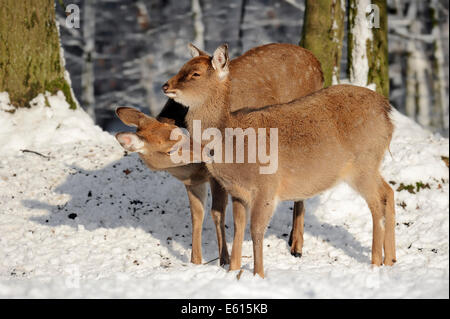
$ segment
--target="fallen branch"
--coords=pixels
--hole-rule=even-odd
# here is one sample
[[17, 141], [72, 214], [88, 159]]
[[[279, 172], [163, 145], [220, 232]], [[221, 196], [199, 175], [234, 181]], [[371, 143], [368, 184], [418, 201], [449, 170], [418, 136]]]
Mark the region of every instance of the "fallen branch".
[[215, 258], [211, 260], [204, 263], [204, 265], [208, 264], [219, 259], [219, 257]]
[[45, 158], [49, 160], [52, 158], [49, 156], [44, 155], [38, 152], [26, 149], [22, 149], [24, 150], [20, 150], [24, 153], [32, 153], [40, 156]]

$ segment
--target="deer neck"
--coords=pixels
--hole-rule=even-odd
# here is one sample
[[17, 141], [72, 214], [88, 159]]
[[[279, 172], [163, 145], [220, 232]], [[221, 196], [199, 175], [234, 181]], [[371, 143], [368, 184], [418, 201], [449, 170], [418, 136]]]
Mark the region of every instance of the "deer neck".
[[201, 122], [202, 129], [211, 128], [217, 128], [221, 130], [225, 128], [229, 122], [231, 117], [230, 112], [230, 80], [225, 80], [224, 82], [217, 86], [213, 94], [210, 95], [202, 105], [191, 108], [186, 116], [186, 123], [189, 130], [192, 134], [193, 120], [200, 120]]

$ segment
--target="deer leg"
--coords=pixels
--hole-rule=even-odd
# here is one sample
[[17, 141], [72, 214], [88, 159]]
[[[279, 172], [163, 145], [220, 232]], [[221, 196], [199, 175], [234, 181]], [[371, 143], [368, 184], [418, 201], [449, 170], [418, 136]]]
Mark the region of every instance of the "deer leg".
[[220, 265], [230, 264], [230, 260], [228, 251], [227, 247], [225, 231], [225, 216], [228, 198], [228, 194], [216, 180], [212, 179], [210, 181], [212, 197], [212, 203], [211, 214], [215, 224], [217, 237], [218, 246], [220, 261]]
[[372, 201], [368, 204], [372, 214], [373, 226], [372, 254], [372, 264], [379, 266], [382, 264], [382, 252], [384, 239], [385, 229], [385, 219], [383, 215], [383, 210], [380, 203]]
[[303, 242], [304, 226], [304, 219], [305, 209], [303, 201], [298, 201], [294, 203], [293, 216], [293, 220], [292, 229], [290, 235], [289, 245], [291, 246], [291, 255], [300, 258], [302, 255]]
[[[387, 199], [385, 189], [383, 185], [384, 181], [379, 174], [370, 175], [366, 172], [360, 174], [353, 179], [351, 184], [365, 199], [371, 211], [373, 224], [372, 256], [372, 264], [379, 266], [383, 263], [382, 253], [385, 239], [386, 215], [385, 217]], [[391, 217], [389, 217], [389, 222], [392, 222]]]
[[195, 264], [202, 264], [202, 227], [204, 215], [204, 205], [206, 194], [206, 183], [205, 183], [193, 186], [191, 185], [186, 185], [186, 189], [187, 191], [190, 204], [192, 223], [192, 243], [191, 262]]
[[238, 199], [233, 197], [232, 199], [233, 203], [233, 208], [234, 230], [234, 236], [231, 257], [229, 270], [237, 270], [241, 268], [242, 246], [244, 238], [245, 233], [246, 221], [246, 212], [247, 210], [242, 201]]
[[393, 265], [396, 261], [395, 235], [395, 208], [394, 193], [391, 187], [382, 179], [383, 184], [382, 189], [383, 194], [382, 199], [382, 203], [384, 207], [385, 213], [385, 227], [384, 250], [384, 264], [389, 266]]
[[274, 201], [265, 199], [263, 200], [257, 200], [254, 205], [251, 211], [251, 235], [253, 243], [254, 271], [254, 275], [258, 274], [260, 277], [264, 278], [263, 253], [263, 241], [266, 230], [269, 222], [273, 214], [274, 210]]

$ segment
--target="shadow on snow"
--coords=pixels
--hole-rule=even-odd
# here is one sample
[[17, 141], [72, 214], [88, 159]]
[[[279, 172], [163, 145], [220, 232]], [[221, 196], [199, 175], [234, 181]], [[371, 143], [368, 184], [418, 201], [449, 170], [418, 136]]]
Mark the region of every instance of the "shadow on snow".
[[[45, 209], [50, 213], [46, 216], [34, 217], [30, 220], [50, 227], [66, 225], [76, 228], [82, 225], [88, 231], [102, 228], [111, 229], [122, 227], [139, 228], [160, 242], [162, 246], [167, 248], [172, 255], [182, 262], [190, 262], [190, 252], [181, 252], [173, 248], [173, 241], [188, 251], [191, 247], [191, 220], [188, 200], [183, 184], [165, 172], [151, 172], [135, 154], [127, 156], [100, 169], [94, 170], [86, 170], [75, 166], [67, 167], [70, 172], [65, 182], [55, 188], [54, 193], [70, 195], [70, 199], [63, 205], [53, 205], [35, 200], [23, 200], [23, 205], [31, 209]], [[306, 201], [305, 232], [326, 242], [362, 263], [369, 263], [370, 259], [364, 254], [371, 250], [361, 245], [344, 227], [331, 225], [319, 220], [314, 214], [320, 203], [319, 197]], [[290, 249], [287, 242], [292, 223], [292, 203], [281, 203], [277, 209], [265, 236], [273, 235], [286, 239], [286, 253]], [[214, 224], [209, 216], [210, 194], [208, 194], [203, 232], [203, 260], [208, 261], [217, 257], [217, 246]], [[230, 251], [233, 232], [231, 206], [229, 201], [226, 220], [227, 228], [226, 233]], [[302, 259], [314, 254], [308, 247], [308, 241], [305, 240]], [[245, 240], [251, 240], [247, 230]]]

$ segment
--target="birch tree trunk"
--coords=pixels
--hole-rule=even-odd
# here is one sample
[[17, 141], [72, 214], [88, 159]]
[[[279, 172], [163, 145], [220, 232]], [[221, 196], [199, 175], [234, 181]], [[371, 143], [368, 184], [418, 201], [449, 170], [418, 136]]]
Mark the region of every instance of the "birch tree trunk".
[[430, 116], [431, 115], [430, 108], [431, 101], [430, 98], [430, 94], [428, 86], [428, 79], [427, 74], [429, 71], [429, 64], [425, 55], [423, 46], [424, 45], [420, 44], [415, 48], [415, 52], [413, 53], [413, 57], [415, 61], [416, 83], [416, 101], [418, 110], [417, 111], [417, 121], [425, 127], [429, 127], [431, 123]]
[[448, 116], [448, 101], [446, 91], [446, 82], [444, 70], [445, 66], [443, 45], [442, 47], [441, 33], [439, 26], [439, 5], [438, 0], [432, 0], [431, 3], [432, 27], [432, 34], [434, 38], [433, 45], [433, 80], [433, 94], [434, 98], [432, 124], [435, 129], [449, 129]]
[[83, 36], [84, 40], [83, 63], [81, 80], [82, 90], [82, 102], [88, 114], [95, 120], [95, 106], [94, 83], [94, 66], [95, 44], [95, 5], [94, 0], [85, 0], [83, 18]]
[[17, 107], [28, 107], [28, 102], [40, 93], [50, 92], [55, 94], [59, 89], [63, 92], [71, 109], [75, 109], [77, 105], [70, 86], [70, 80], [65, 75], [64, 61], [61, 52], [58, 29], [56, 25], [55, 12], [55, 5], [53, 0], [1, 0], [0, 5], [0, 92], [7, 91], [10, 97], [11, 104]]
[[387, 34], [388, 30], [387, 19], [387, 0], [349, 0], [348, 27], [348, 73], [351, 82], [357, 85], [366, 86], [372, 86], [379, 93], [389, 98], [388, 49]]
[[[406, 112], [408, 116], [418, 121], [422, 125], [426, 127], [430, 126], [430, 94], [428, 86], [428, 80], [427, 73], [429, 70], [429, 64], [424, 52], [425, 48], [423, 43], [412, 38], [413, 39], [408, 39], [407, 49], [408, 55], [406, 75], [407, 76], [406, 95]], [[411, 23], [409, 27], [409, 32], [416, 35], [422, 33], [422, 22], [417, 17], [417, 4], [414, 0], [409, 7], [407, 17]]]
[[200, 0], [192, 0], [191, 5], [192, 10], [193, 14], [194, 23], [195, 37], [193, 42], [199, 49], [204, 50], [205, 48], [205, 43], [204, 36], [205, 28], [202, 19], [202, 9], [201, 5]]
[[309, 50], [317, 57], [320, 62], [324, 76], [324, 86], [326, 87], [332, 84], [339, 83], [340, 66], [340, 62], [342, 51], [342, 45], [344, 34], [345, 0], [324, 0], [320, 1], [312, 0], [306, 0], [304, 23], [302, 31], [302, 37], [300, 45]]

